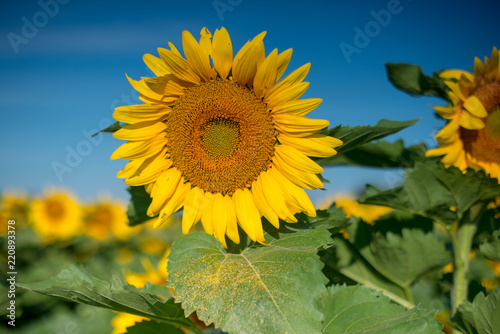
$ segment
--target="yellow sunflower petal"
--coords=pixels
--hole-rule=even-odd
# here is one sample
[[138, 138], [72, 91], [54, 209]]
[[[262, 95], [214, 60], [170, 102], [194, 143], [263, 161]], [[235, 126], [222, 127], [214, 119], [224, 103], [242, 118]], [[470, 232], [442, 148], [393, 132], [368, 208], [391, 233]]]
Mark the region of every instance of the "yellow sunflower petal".
[[425, 156], [428, 157], [437, 156], [441, 156], [449, 153], [452, 148], [448, 145], [446, 146], [444, 146], [431, 149], [427, 151], [426, 150]]
[[124, 127], [113, 133], [113, 137], [124, 140], [145, 140], [153, 137], [157, 135], [161, 132], [165, 131], [166, 127], [166, 123], [155, 121], [149, 121], [147, 122], [142, 122], [128, 125]]
[[203, 190], [198, 187], [193, 187], [188, 193], [185, 198], [183, 211], [182, 222], [182, 228], [183, 234], [187, 234], [191, 229], [201, 218], [201, 214], [204, 208], [204, 204], [206, 204]]
[[144, 84], [151, 90], [161, 96], [160, 101], [167, 102], [171, 101], [166, 97], [175, 97], [180, 96], [184, 94], [184, 87], [176, 81], [176, 77], [172, 75], [165, 75], [167, 76], [148, 78], [144, 78]]
[[151, 191], [151, 195], [152, 201], [149, 207], [147, 212], [149, 216], [154, 216], [160, 212], [168, 199], [170, 199], [175, 192], [180, 181], [182, 176], [180, 171], [176, 168], [171, 168], [166, 171], [156, 180], [156, 184]]
[[476, 77], [476, 78], [482, 75], [484, 70], [484, 68], [483, 64], [479, 58], [477, 57], [475, 57], [474, 62], [474, 77]]
[[182, 36], [183, 47], [184, 53], [191, 69], [200, 77], [205, 81], [210, 79], [211, 75], [211, 67], [208, 55], [205, 57], [205, 53], [202, 48], [195, 39], [189, 31], [183, 31]]
[[160, 58], [158, 58], [150, 54], [146, 54], [143, 56], [143, 60], [145, 63], [151, 70], [154, 74], [158, 76], [162, 76], [170, 74], [170, 72], [164, 61]]
[[141, 94], [142, 94], [150, 99], [154, 100], [161, 101], [161, 100], [163, 96], [151, 90], [145, 83], [145, 78], [141, 78], [143, 79], [137, 81], [132, 79], [126, 74], [126, 76], [129, 82], [135, 90]]
[[342, 140], [341, 140], [337, 138], [320, 134], [317, 133], [310, 136], [308, 138], [314, 142], [322, 144], [329, 147], [334, 148], [341, 146], [343, 144]]
[[190, 182], [184, 183], [184, 178], [181, 178], [178, 186], [175, 192], [170, 199], [168, 199], [166, 204], [164, 208], [160, 211], [159, 219], [154, 226], [156, 228], [160, 226], [166, 222], [170, 217], [173, 214], [180, 209], [183, 205], [186, 196], [191, 187]]
[[223, 197], [225, 202], [225, 209], [227, 213], [227, 221], [226, 234], [230, 240], [231, 240], [235, 243], [238, 244], [240, 243], [240, 239], [238, 230], [237, 219], [234, 207], [234, 205], [233, 201], [229, 195], [227, 195]]
[[199, 44], [202, 50], [203, 50], [204, 56], [208, 59], [209, 56], [212, 56], [212, 35], [209, 30], [205, 27], [201, 29], [200, 34], [200, 39]]
[[261, 98], [268, 89], [276, 82], [277, 62], [277, 49], [274, 49], [270, 54], [262, 63], [258, 68], [254, 79], [253, 84], [254, 92], [257, 98]]
[[257, 180], [252, 182], [252, 195], [255, 204], [260, 213], [274, 226], [279, 229], [279, 220], [278, 216], [268, 203], [262, 189], [261, 181], [260, 183], [261, 176], [259, 176]]
[[160, 134], [155, 137], [151, 139], [143, 141], [129, 141], [123, 144], [117, 149], [115, 150], [110, 159], [113, 160], [120, 158], [128, 160], [144, 158], [147, 158], [159, 152], [166, 144], [166, 140], [163, 134]]
[[468, 72], [461, 70], [448, 70], [441, 72], [439, 76], [445, 79], [453, 79], [460, 80], [462, 76], [465, 76], [469, 81], [473, 81], [474, 78], [472, 74]]
[[309, 86], [309, 82], [301, 82], [288, 86], [284, 86], [274, 92], [268, 97], [266, 99], [267, 104], [270, 109], [274, 108], [276, 106], [285, 102], [292, 101], [297, 99], [305, 93]]
[[215, 221], [213, 215], [213, 209], [212, 211], [213, 205], [214, 197], [212, 193], [208, 192], [205, 192], [203, 202], [204, 200], [204, 205], [201, 209], [201, 218], [202, 224], [206, 233], [213, 235], [214, 233], [214, 226], [213, 228]]
[[160, 56], [165, 62], [170, 72], [178, 78], [187, 82], [198, 84], [200, 83], [200, 76], [198, 75], [192, 70], [188, 61], [171, 51], [163, 48], [158, 48], [158, 52]]
[[291, 59], [293, 49], [287, 49], [279, 54], [278, 57], [277, 76], [277, 80], [279, 80], [285, 71]]
[[313, 110], [320, 105], [323, 100], [319, 98], [311, 98], [309, 99], [303, 99], [291, 101], [286, 102], [276, 106], [271, 110], [272, 114], [278, 114], [285, 113], [298, 116], [303, 116]]
[[460, 154], [463, 153], [462, 145], [460, 141], [455, 141], [454, 143], [449, 146], [449, 150], [445, 157], [441, 158], [442, 163], [446, 165], [454, 165], [456, 161], [457, 161]]
[[299, 169], [305, 172], [316, 174], [324, 172], [324, 169], [312, 160], [302, 153], [296, 149], [290, 146], [286, 145], [275, 145], [275, 154], [279, 155], [282, 160], [287, 164], [296, 166]]
[[306, 193], [302, 188], [295, 185], [289, 180], [276, 168], [271, 168], [268, 172], [277, 180], [282, 190], [284, 195], [287, 202], [298, 207], [300, 211], [305, 212], [308, 216], [312, 217], [316, 217], [316, 211], [310, 199]]
[[297, 222], [297, 220], [287, 207], [284, 196], [280, 187], [276, 180], [271, 177], [268, 171], [262, 173], [259, 177], [258, 182], [260, 180], [262, 188], [264, 195], [273, 211], [277, 214], [280, 219], [290, 222]]
[[295, 137], [289, 136], [285, 134], [279, 134], [277, 137], [282, 144], [291, 146], [295, 148], [305, 154], [309, 156], [320, 157], [328, 157], [336, 154], [336, 150], [331, 147], [315, 141], [310, 138], [305, 138]]
[[114, 112], [112, 117], [118, 121], [130, 124], [147, 121], [151, 121], [158, 120], [165, 117], [169, 113], [171, 109], [167, 106], [163, 105], [157, 105], [142, 104], [138, 105], [134, 105], [122, 106], [115, 108], [115, 112]]
[[281, 133], [285, 133], [294, 136], [301, 137], [305, 137], [314, 134], [320, 130], [327, 127], [331, 123], [326, 120], [317, 119], [313, 119], [302, 116], [298, 116], [287, 114], [277, 114], [273, 116], [273, 118], [276, 127]]
[[449, 119], [454, 116], [457, 110], [455, 106], [434, 106], [434, 108], [437, 114], [442, 117], [446, 119]]
[[236, 215], [238, 222], [241, 227], [250, 238], [251, 240], [256, 241], [261, 243], [265, 242], [261, 220], [261, 216], [254, 202], [252, 195], [246, 187], [245, 189], [237, 189], [233, 195], [233, 201]]
[[212, 56], [213, 62], [215, 69], [220, 76], [220, 77], [224, 79], [228, 76], [232, 66], [233, 56], [233, 50], [232, 45], [229, 34], [226, 29], [222, 26], [221, 30], [216, 30], [214, 34], [212, 46]]
[[466, 100], [463, 105], [466, 110], [470, 112], [473, 116], [480, 118], [484, 118], [488, 116], [488, 114], [486, 110], [480, 100], [475, 96], [471, 96], [466, 99]]
[[[254, 74], [256, 69], [255, 51], [254, 49], [258, 42], [263, 42], [262, 41], [266, 34], [266, 32], [264, 31], [245, 44], [238, 52], [234, 58], [232, 66], [233, 73], [232, 71], [233, 80], [243, 86], [247, 84], [247, 83]], [[242, 65], [241, 63], [242, 59], [246, 61]]]
[[284, 87], [288, 87], [295, 84], [302, 82], [307, 75], [309, 71], [311, 63], [308, 63], [295, 70], [277, 83], [267, 91], [264, 100], [266, 103], [270, 97], [277, 91], [279, 91]]
[[281, 157], [276, 154], [273, 158], [274, 165], [278, 168], [280, 172], [284, 175], [291, 181], [298, 186], [301, 187], [313, 190], [319, 188], [324, 188], [323, 184], [318, 177], [314, 174], [309, 173], [296, 169], [294, 165], [289, 165], [281, 159]]
[[476, 130], [484, 128], [485, 126], [484, 122], [480, 119], [467, 112], [465, 112], [460, 115], [459, 123], [461, 127], [471, 130]]
[[135, 172], [126, 178], [125, 183], [129, 185], [134, 186], [144, 185], [154, 181], [165, 171], [171, 167], [173, 163], [172, 160], [165, 157], [166, 153], [166, 148], [157, 155], [147, 158]]
[[216, 193], [214, 197], [212, 209], [214, 234], [217, 239], [223, 244], [224, 248], [228, 248], [225, 239], [226, 228], [227, 228], [229, 218], [227, 202], [224, 199], [223, 195], [220, 193]]

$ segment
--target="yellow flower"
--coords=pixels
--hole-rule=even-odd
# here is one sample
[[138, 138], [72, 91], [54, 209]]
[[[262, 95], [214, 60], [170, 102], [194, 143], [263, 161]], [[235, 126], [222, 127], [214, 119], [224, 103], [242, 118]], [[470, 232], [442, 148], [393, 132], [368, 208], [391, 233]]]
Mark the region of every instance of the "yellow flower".
[[168, 260], [168, 256], [170, 252], [170, 246], [165, 252], [161, 259], [158, 263], [157, 269], [154, 268], [149, 259], [145, 257], [141, 259], [142, 265], [146, 271], [145, 273], [141, 273], [127, 272], [125, 275], [125, 279], [129, 284], [133, 285], [138, 288], [143, 287], [148, 281], [156, 285], [165, 285], [168, 277], [167, 266]]
[[124, 178], [126, 183], [133, 186], [144, 185], [153, 200], [147, 212], [151, 216], [159, 215], [156, 227], [168, 220], [173, 213], [183, 208], [182, 225], [183, 233], [188, 233], [200, 219], [206, 232], [214, 235], [226, 246], [225, 235], [235, 243], [239, 243], [238, 224], [253, 241], [264, 242], [261, 220], [262, 215], [275, 226], [279, 226], [279, 219], [290, 222], [297, 222], [293, 214], [299, 211], [315, 217], [315, 209], [303, 188], [314, 189], [324, 187], [317, 174], [324, 170], [307, 156], [326, 157], [336, 154], [334, 148], [342, 144], [340, 140], [316, 133], [329, 125], [328, 121], [304, 117], [321, 103], [322, 99], [300, 99], [310, 84], [303, 81], [309, 70], [310, 64], [304, 65], [280, 80], [291, 58], [291, 48], [279, 54], [276, 48], [266, 57], [263, 44], [264, 32], [247, 42], [234, 57], [231, 40], [225, 28], [215, 31], [214, 36], [204, 27], [198, 43], [189, 31], [184, 31], [182, 37], [185, 60], [173, 44], [169, 43], [170, 49], [158, 48], [161, 59], [147, 53], [143, 59], [157, 77], [129, 80], [145, 104], [117, 107], [113, 116], [116, 120], [130, 124], [114, 133], [115, 138], [128, 140], [112, 154], [112, 159], [122, 158], [130, 161], [117, 176]]
[[28, 207], [28, 197], [25, 193], [13, 191], [2, 193], [0, 206], [2, 211], [8, 216], [12, 219], [16, 221], [16, 226], [22, 226], [27, 217]]
[[34, 200], [31, 206], [30, 219], [34, 229], [39, 235], [43, 237], [46, 243], [51, 243], [57, 241], [64, 241], [83, 233], [83, 225], [81, 209], [72, 196], [64, 192], [60, 192], [52, 191], [45, 196], [45, 198]]
[[124, 206], [120, 203], [109, 200], [101, 200], [98, 204], [87, 207], [86, 224], [86, 234], [91, 237], [98, 240], [106, 240], [111, 234], [122, 240], [126, 240], [131, 235], [137, 232], [141, 227], [139, 226], [135, 227], [131, 227], [127, 225], [128, 220]]
[[111, 334], [123, 334], [127, 333], [127, 328], [135, 325], [135, 323], [140, 322], [144, 320], [149, 322], [149, 319], [144, 317], [127, 313], [118, 313], [111, 321], [112, 327], [113, 325], [113, 330]]
[[489, 60], [486, 56], [483, 64], [476, 56], [474, 63], [474, 73], [458, 70], [450, 70], [442, 72], [440, 76], [446, 80], [446, 84], [451, 90], [447, 93], [453, 105], [434, 108], [441, 117], [450, 120], [436, 136], [437, 141], [440, 147], [429, 150], [427, 156], [444, 156], [441, 161], [447, 166], [454, 165], [463, 170], [469, 167], [478, 170], [484, 170], [492, 177], [500, 179], [500, 76], [499, 51], [494, 47]]
[[382, 216], [392, 211], [392, 208], [387, 207], [383, 206], [362, 204], [358, 203], [353, 196], [347, 195], [341, 195], [336, 197], [335, 204], [337, 208], [342, 208], [347, 217], [354, 216], [360, 218], [367, 223], [372, 224]]

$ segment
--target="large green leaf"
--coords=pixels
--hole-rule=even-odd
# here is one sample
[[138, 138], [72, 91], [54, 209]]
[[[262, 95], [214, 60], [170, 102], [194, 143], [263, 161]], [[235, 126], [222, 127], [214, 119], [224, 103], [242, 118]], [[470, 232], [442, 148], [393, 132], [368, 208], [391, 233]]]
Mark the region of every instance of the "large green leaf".
[[[416, 123], [419, 119], [408, 121], [398, 121], [382, 119], [375, 126], [356, 126], [351, 128], [350, 126], [338, 126], [321, 132], [322, 133], [339, 139], [343, 141], [343, 145], [337, 148], [336, 149], [339, 154], [347, 152], [357, 147], [375, 140], [377, 140], [397, 132]], [[321, 159], [316, 159], [321, 165], [323, 161], [327, 162], [329, 158], [325, 158]]]
[[318, 307], [317, 299], [326, 293], [325, 283], [329, 280], [321, 272], [323, 265], [316, 253], [319, 248], [331, 243], [330, 234], [327, 229], [319, 227], [314, 229], [306, 229], [271, 235], [266, 233], [266, 245], [247, 248], [241, 254], [227, 254], [218, 239], [205, 233], [193, 233], [180, 237], [174, 242], [169, 258], [169, 287], [173, 288], [176, 301], [181, 302], [187, 315], [197, 310], [198, 318], [208, 324], [213, 323], [219, 328], [230, 333], [319, 333], [321, 329], [322, 314]]
[[349, 241], [335, 235], [334, 240], [334, 246], [326, 250], [323, 254], [322, 259], [329, 268], [340, 273], [349, 279], [377, 290], [381, 290], [394, 301], [406, 307], [411, 307], [412, 304], [408, 295], [408, 291], [388, 279], [380, 273], [368, 263], [355, 247]]
[[385, 64], [389, 81], [396, 87], [413, 96], [419, 96], [423, 95], [440, 97], [446, 100], [448, 99], [446, 86], [443, 79], [439, 77], [438, 73], [433, 73], [432, 77], [423, 74], [420, 66], [412, 64], [396, 63], [387, 63]]
[[452, 319], [455, 324], [463, 333], [470, 334], [495, 334], [500, 333], [500, 290], [496, 289], [486, 296], [481, 292], [474, 299], [472, 303], [465, 301], [459, 307], [457, 313]]
[[152, 218], [147, 215], [147, 211], [152, 201], [151, 197], [145, 190], [144, 186], [132, 186], [127, 189], [131, 195], [131, 199], [127, 210], [127, 214], [129, 221], [128, 225], [133, 226], [138, 225], [144, 223]]
[[462, 217], [465, 212], [478, 202], [486, 203], [495, 197], [500, 195], [500, 188], [497, 180], [486, 176], [483, 172], [475, 172], [469, 169], [465, 174], [459, 169], [455, 167], [446, 168], [435, 160], [431, 159], [423, 163], [418, 163], [415, 168], [408, 171], [405, 176], [403, 185], [382, 192], [378, 194], [364, 199], [363, 203], [387, 206], [415, 213], [434, 220], [442, 224], [454, 223]]
[[18, 284], [19, 287], [65, 300], [114, 310], [120, 312], [124, 312], [141, 316], [173, 325], [196, 330], [196, 328], [192, 322], [184, 317], [183, 311], [178, 304], [175, 304], [172, 298], [165, 300], [148, 292], [148, 288], [146, 287], [139, 289], [129, 284], [114, 276], [111, 283], [99, 279], [86, 272], [81, 268], [72, 265], [69, 269], [64, 270], [55, 277], [43, 282], [31, 283], [22, 283]]
[[374, 235], [369, 246], [363, 247], [360, 251], [366, 260], [375, 268], [386, 277], [395, 283], [403, 287], [408, 287], [421, 275], [433, 269], [442, 267], [451, 261], [450, 253], [446, 251], [444, 242], [431, 232], [426, 234], [421, 229], [403, 229], [401, 236], [397, 234], [389, 232], [385, 235], [379, 234]]
[[412, 167], [416, 161], [422, 161], [426, 150], [425, 144], [419, 144], [406, 148], [402, 139], [392, 143], [385, 141], [372, 142], [364, 144], [341, 154], [336, 155], [316, 161], [323, 166], [344, 165], [366, 166], [373, 167]]
[[495, 232], [494, 230], [490, 239], [484, 242], [479, 246], [479, 250], [480, 254], [484, 256], [488, 259], [494, 261], [500, 261], [500, 230], [496, 230]]
[[328, 288], [328, 295], [322, 298], [322, 304], [325, 317], [322, 333], [326, 333], [337, 334], [341, 333], [376, 334], [399, 334], [403, 333], [420, 334], [442, 334], [442, 325], [437, 321], [433, 319], [434, 312], [427, 312], [416, 308], [408, 311], [404, 307], [390, 303], [390, 299], [379, 292], [363, 286], [333, 286]]

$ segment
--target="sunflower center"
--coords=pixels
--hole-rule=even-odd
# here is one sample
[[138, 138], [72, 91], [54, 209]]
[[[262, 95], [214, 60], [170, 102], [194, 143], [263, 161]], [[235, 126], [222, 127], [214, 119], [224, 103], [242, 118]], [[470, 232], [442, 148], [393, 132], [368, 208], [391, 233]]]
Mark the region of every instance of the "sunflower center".
[[232, 155], [238, 144], [240, 135], [239, 124], [229, 119], [219, 118], [215, 118], [208, 121], [204, 126], [202, 130], [202, 138], [201, 139], [203, 148], [208, 155], [216, 159], [224, 159], [228, 158]]
[[204, 82], [199, 85], [188, 88], [167, 117], [167, 145], [173, 164], [192, 185], [213, 193], [232, 194], [235, 190], [247, 187], [264, 171], [270, 166], [274, 152], [274, 145], [276, 141], [276, 133], [271, 116], [266, 105], [249, 90], [229, 80], [216, 79]]
[[52, 219], [57, 220], [63, 217], [65, 212], [64, 207], [58, 201], [50, 200], [46, 203], [45, 207], [47, 215]]
[[487, 117], [482, 119], [485, 124], [485, 128], [478, 130], [471, 130], [460, 128], [460, 136], [463, 142], [465, 150], [478, 160], [484, 162], [500, 163], [500, 83], [496, 82], [492, 82], [479, 85], [474, 94], [481, 102], [488, 113]]

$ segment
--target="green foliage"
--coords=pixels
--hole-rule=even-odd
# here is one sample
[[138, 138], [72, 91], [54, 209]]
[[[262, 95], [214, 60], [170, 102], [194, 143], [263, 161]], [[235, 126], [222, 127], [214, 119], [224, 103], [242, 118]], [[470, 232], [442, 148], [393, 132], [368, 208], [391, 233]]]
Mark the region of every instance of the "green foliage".
[[466, 301], [458, 308], [458, 312], [452, 319], [462, 332], [468, 334], [493, 334], [500, 333], [500, 290], [499, 289], [492, 291], [487, 297], [481, 292], [475, 297], [472, 303]]
[[433, 73], [432, 77], [423, 74], [420, 66], [412, 64], [397, 63], [386, 63], [385, 65], [389, 81], [397, 88], [413, 96], [421, 96], [423, 95], [440, 97], [446, 100], [448, 99], [445, 82], [437, 73]]
[[402, 140], [398, 140], [393, 143], [385, 141], [372, 142], [363, 144], [352, 149], [342, 154], [338, 154], [331, 157], [321, 159], [316, 161], [323, 166], [346, 165], [374, 167], [412, 167], [415, 161], [422, 161], [426, 150], [425, 144], [419, 144], [406, 148]]
[[442, 325], [433, 318], [433, 312], [428, 312], [415, 308], [411, 310], [406, 310], [401, 306], [390, 303], [390, 299], [379, 292], [363, 286], [333, 286], [328, 288], [328, 294], [321, 301], [325, 317], [323, 325], [322, 333], [329, 333], [333, 334], [342, 333], [359, 333], [398, 334], [402, 333], [421, 334], [442, 334]]
[[114, 275], [110, 283], [99, 279], [86, 272], [81, 268], [72, 265], [69, 269], [63, 271], [55, 277], [43, 282], [18, 284], [19, 287], [65, 300], [109, 309], [120, 312], [130, 313], [169, 324], [192, 329], [195, 328], [192, 322], [184, 317], [183, 312], [179, 305], [174, 303], [172, 298], [165, 300], [149, 292], [147, 287], [139, 289], [123, 281]]
[[387, 190], [365, 199], [362, 203], [369, 204], [382, 205], [404, 210], [424, 216], [444, 225], [448, 225], [458, 221], [472, 206], [478, 203], [484, 204], [500, 194], [500, 188], [496, 179], [489, 178], [482, 172], [477, 173], [469, 169], [465, 174], [459, 169], [455, 167], [446, 168], [434, 160], [429, 160], [418, 164], [406, 173], [404, 184], [398, 187]]
[[[375, 126], [357, 126], [353, 127], [347, 126], [339, 126], [323, 131], [323, 134], [337, 138], [343, 141], [343, 145], [337, 148], [338, 155], [343, 154], [362, 145], [382, 138], [395, 133], [418, 122], [418, 120], [402, 121], [398, 121], [382, 119]], [[318, 163], [323, 164], [324, 161], [327, 165], [330, 158], [323, 158], [321, 159], [317, 159]]]
[[135, 226], [144, 223], [153, 217], [147, 216], [147, 210], [150, 205], [152, 201], [149, 194], [145, 190], [144, 186], [132, 186], [127, 189], [131, 195], [131, 199], [129, 205], [127, 209], [127, 214], [129, 221], [128, 225]]
[[251, 246], [239, 254], [227, 254], [218, 239], [205, 233], [194, 233], [180, 237], [174, 242], [169, 259], [169, 287], [173, 288], [176, 301], [181, 302], [186, 314], [196, 311], [199, 318], [209, 324], [213, 322], [216, 326], [229, 333], [275, 333], [279, 332], [312, 333], [320, 333], [322, 316], [316, 300], [327, 293], [324, 284], [328, 281], [321, 271], [323, 265], [317, 255], [317, 249], [331, 243], [330, 234], [325, 228], [318, 227], [314, 229], [293, 230], [289, 229], [273, 234], [266, 234], [266, 246]]
[[479, 247], [479, 253], [488, 259], [494, 261], [500, 261], [500, 230], [495, 230], [497, 231], [493, 231], [492, 235], [490, 239], [491, 240], [484, 241]]
[[126, 334], [166, 334], [164, 333], [173, 334], [184, 334], [184, 332], [179, 328], [166, 324], [153, 321], [142, 321], [137, 323], [131, 327], [127, 327], [127, 331]]
[[[332, 233], [336, 233], [349, 224], [350, 220], [345, 214], [341, 208], [336, 208], [335, 206], [331, 206], [331, 207], [325, 210], [316, 210], [316, 217], [310, 217], [302, 213], [296, 215], [299, 221], [307, 224], [308, 226], [313, 227], [326, 226]], [[299, 226], [295, 224], [291, 226]], [[270, 230], [267, 231], [270, 232]]]
[[125, 124], [124, 124], [117, 121], [116, 122], [106, 128], [101, 130], [96, 133], [95, 133], [91, 136], [94, 137], [101, 134], [109, 133], [113, 133], [117, 131], [122, 128]]

